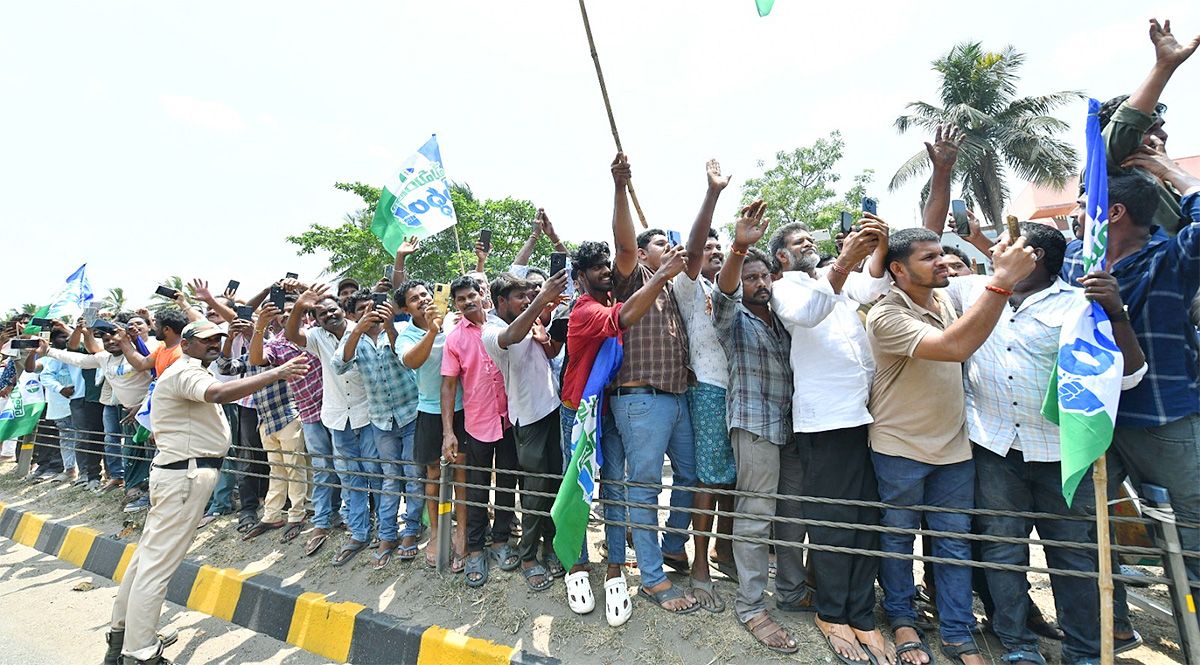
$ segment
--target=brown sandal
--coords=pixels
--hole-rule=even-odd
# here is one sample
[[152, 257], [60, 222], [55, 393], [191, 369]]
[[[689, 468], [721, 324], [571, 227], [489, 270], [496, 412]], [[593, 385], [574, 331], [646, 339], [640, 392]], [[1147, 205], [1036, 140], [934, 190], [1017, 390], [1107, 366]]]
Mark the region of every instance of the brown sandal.
[[286, 529], [280, 537], [280, 543], [286, 543], [298, 537], [303, 532], [304, 520], [297, 522], [289, 522]]
[[319, 528], [315, 534], [309, 538], [305, 545], [305, 556], [313, 556], [324, 544], [328, 539], [329, 535], [327, 531], [320, 529]]
[[[771, 618], [765, 610], [748, 621], [740, 622], [754, 637], [760, 644], [778, 653], [787, 654], [796, 653], [799, 648], [793, 639], [786, 632], [783, 626]], [[781, 632], [785, 635], [785, 644], [790, 641], [792, 646], [773, 646], [766, 643], [767, 639]]]

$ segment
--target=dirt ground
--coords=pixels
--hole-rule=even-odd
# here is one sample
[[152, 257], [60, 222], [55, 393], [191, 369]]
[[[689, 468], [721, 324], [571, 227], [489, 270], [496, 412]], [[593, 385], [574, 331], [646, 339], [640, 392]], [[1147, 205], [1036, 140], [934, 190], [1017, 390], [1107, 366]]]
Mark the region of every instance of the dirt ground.
[[[463, 575], [440, 575], [424, 564], [423, 557], [403, 563], [394, 558], [384, 571], [371, 571], [372, 556], [365, 551], [340, 569], [329, 565], [334, 551], [348, 536], [339, 531], [312, 559], [303, 555], [304, 536], [282, 546], [275, 531], [246, 544], [235, 530], [236, 516], [225, 516], [198, 531], [188, 557], [206, 565], [257, 570], [324, 594], [332, 601], [353, 601], [396, 616], [402, 622], [425, 625], [433, 624], [560, 659], [565, 663], [636, 663], [640, 665], [702, 665], [774, 662], [835, 663], [810, 615], [776, 612], [772, 600], [767, 606], [802, 646], [798, 654], [782, 656], [760, 647], [736, 620], [732, 607], [737, 585], [714, 569], [714, 581], [728, 608], [719, 615], [701, 611], [684, 616], [673, 616], [637, 598], [632, 619], [616, 630], [606, 624], [603, 611], [603, 566], [595, 565], [591, 580], [598, 608], [582, 618], [568, 610], [562, 582], [541, 594], [528, 590], [519, 572], [501, 572], [492, 565], [490, 582], [480, 590], [466, 588]], [[10, 464], [0, 468], [0, 501], [20, 504], [128, 541], [139, 538], [141, 513], [126, 519], [117, 491], [103, 497], [65, 486], [31, 485], [15, 477]], [[1182, 662], [1175, 627], [1131, 608], [1135, 624], [1146, 644], [1117, 658], [1117, 663], [1161, 664]], [[1056, 616], [1048, 577], [1031, 574], [1032, 596], [1047, 617]], [[996, 663], [1004, 649], [990, 632], [979, 644], [986, 657]], [[602, 560], [595, 546], [602, 541], [602, 529], [596, 524], [588, 528], [592, 562]], [[1043, 639], [1042, 646], [1050, 663], [1060, 663], [1057, 644]], [[633, 593], [640, 577], [634, 567], [625, 574]], [[1145, 594], [1167, 603], [1165, 590], [1152, 588]], [[1033, 547], [1033, 566], [1045, 565], [1040, 547]], [[673, 574], [672, 581], [687, 587], [687, 577]], [[877, 624], [887, 626], [881, 609], [877, 610]], [[976, 613], [982, 617], [982, 608], [976, 602]], [[919, 579], [921, 563], [914, 567]]]

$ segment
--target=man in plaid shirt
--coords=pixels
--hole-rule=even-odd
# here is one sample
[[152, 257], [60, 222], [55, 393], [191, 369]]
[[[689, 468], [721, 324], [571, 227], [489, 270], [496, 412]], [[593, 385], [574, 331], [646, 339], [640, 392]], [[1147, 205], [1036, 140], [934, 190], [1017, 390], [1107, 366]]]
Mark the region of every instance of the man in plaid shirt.
[[309, 503], [314, 511], [314, 530], [305, 546], [306, 555], [314, 554], [325, 541], [331, 528], [343, 519], [334, 510], [341, 505], [340, 494], [333, 485], [337, 484], [332, 458], [333, 450], [330, 434], [321, 421], [323, 386], [320, 360], [313, 354], [296, 346], [280, 332], [295, 303], [296, 297], [290, 294], [286, 297], [282, 313], [268, 300], [259, 310], [259, 319], [271, 321], [269, 329], [275, 331], [271, 336], [255, 336], [250, 342], [249, 361], [257, 366], [279, 366], [298, 356], [305, 356], [311, 370], [303, 376], [288, 380], [288, 391], [298, 412], [304, 439], [306, 464], [312, 471], [306, 471], [306, 479], [309, 483]]
[[[286, 381], [278, 381], [265, 386], [252, 394], [258, 416], [258, 430], [270, 467], [270, 474], [262, 518], [243, 534], [243, 540], [250, 540], [271, 530], [287, 526], [280, 542], [287, 542], [298, 536], [302, 530], [308, 503], [308, 486], [305, 470], [304, 439], [298, 410], [290, 396]], [[251, 334], [251, 344], [260, 344], [272, 323], [278, 320], [260, 313], [254, 323], [238, 318], [229, 324], [229, 333], [225, 338], [221, 356], [217, 360], [218, 371], [225, 375], [255, 375], [268, 370], [264, 367], [253, 365], [248, 352], [236, 358], [230, 358], [233, 338]], [[285, 502], [290, 500], [285, 522], [283, 511]]]
[[[1134, 331], [1146, 357], [1148, 370], [1141, 383], [1121, 396], [1108, 462], [1111, 495], [1127, 474], [1137, 489], [1147, 483], [1166, 487], [1180, 523], [1200, 523], [1200, 484], [1196, 476], [1200, 463], [1200, 343], [1188, 310], [1200, 287], [1200, 180], [1184, 171], [1158, 147], [1145, 147], [1121, 164], [1130, 170], [1108, 177], [1109, 211], [1107, 266], [1116, 279]], [[1182, 194], [1181, 213], [1190, 223], [1182, 225], [1174, 238], [1150, 222], [1155, 218], [1161, 181], [1171, 185]], [[1140, 638], [1130, 624], [1123, 583], [1115, 582], [1115, 636], [1118, 648], [1140, 644]], [[1200, 552], [1200, 529], [1180, 525], [1179, 531], [1184, 551]], [[1200, 592], [1200, 559], [1186, 558], [1187, 573], [1194, 594]], [[1082, 275], [1082, 267], [1066, 262], [1061, 276], [1073, 285]]]

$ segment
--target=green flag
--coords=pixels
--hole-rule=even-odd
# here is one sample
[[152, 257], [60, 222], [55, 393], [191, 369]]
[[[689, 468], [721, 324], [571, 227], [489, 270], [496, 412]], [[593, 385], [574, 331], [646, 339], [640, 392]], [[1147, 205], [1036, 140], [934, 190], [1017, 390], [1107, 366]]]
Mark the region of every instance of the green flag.
[[28, 372], [23, 374], [16, 387], [14, 387], [9, 397], [0, 408], [0, 442], [20, 437], [35, 431], [46, 405], [44, 391], [37, 374]]
[[385, 185], [373, 217], [371, 232], [381, 240], [386, 250], [393, 255], [407, 237], [415, 235], [422, 239], [456, 224], [456, 215], [450, 198], [449, 187], [442, 164], [437, 139], [434, 135], [415, 153], [406, 160], [397, 173]]
[[769, 14], [774, 4], [774, 0], [755, 0], [756, 2], [757, 10], [760, 17], [764, 17]]

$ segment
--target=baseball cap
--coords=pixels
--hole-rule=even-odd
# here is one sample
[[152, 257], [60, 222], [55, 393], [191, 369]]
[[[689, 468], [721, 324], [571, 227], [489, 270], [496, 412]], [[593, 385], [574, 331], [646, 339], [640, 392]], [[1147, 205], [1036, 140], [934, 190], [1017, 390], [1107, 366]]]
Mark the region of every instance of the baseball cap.
[[352, 278], [344, 278], [338, 282], [337, 287], [337, 292], [341, 292], [347, 285], [353, 285], [356, 291], [361, 287], [358, 281]]
[[181, 334], [182, 339], [206, 339], [227, 334], [221, 328], [206, 320], [194, 321], [185, 326]]

